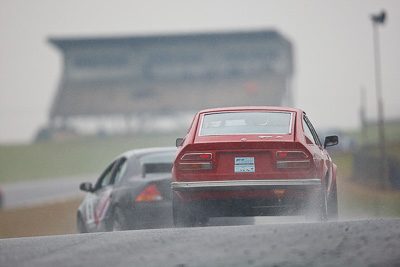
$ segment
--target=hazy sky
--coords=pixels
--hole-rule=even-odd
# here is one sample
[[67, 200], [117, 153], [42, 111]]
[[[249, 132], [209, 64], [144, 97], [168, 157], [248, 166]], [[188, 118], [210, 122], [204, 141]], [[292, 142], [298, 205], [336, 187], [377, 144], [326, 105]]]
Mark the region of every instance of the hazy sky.
[[382, 79], [386, 118], [400, 118], [400, 0], [352, 0], [312, 1], [220, 0], [206, 1], [170, 0], [166, 1], [102, 0], [0, 0], [0, 143], [31, 142], [39, 127], [46, 124], [61, 73], [62, 62], [61, 53], [47, 42], [48, 37], [74, 37], [171, 33], [182, 32], [255, 29], [275, 29], [293, 42], [295, 50], [295, 76], [293, 82], [295, 105], [305, 110], [316, 127], [329, 127], [354, 128], [359, 126], [360, 88], [365, 88], [367, 95], [367, 115], [369, 119], [376, 118], [376, 97], [375, 88], [372, 25], [369, 15], [385, 9], [388, 15], [387, 23], [379, 28], [382, 60]]

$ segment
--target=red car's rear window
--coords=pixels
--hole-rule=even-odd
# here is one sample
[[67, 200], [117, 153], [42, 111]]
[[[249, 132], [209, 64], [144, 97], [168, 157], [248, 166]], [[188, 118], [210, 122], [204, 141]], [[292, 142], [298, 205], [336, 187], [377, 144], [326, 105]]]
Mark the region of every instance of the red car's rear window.
[[292, 114], [291, 112], [261, 111], [243, 111], [239, 112], [230, 112], [208, 113], [203, 115], [202, 118], [199, 136], [222, 135], [253, 134], [291, 134]]

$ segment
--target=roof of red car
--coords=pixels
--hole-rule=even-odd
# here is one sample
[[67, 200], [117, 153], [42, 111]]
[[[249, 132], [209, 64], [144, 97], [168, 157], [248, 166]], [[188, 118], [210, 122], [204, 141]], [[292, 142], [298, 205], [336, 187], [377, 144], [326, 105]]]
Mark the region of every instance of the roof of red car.
[[215, 108], [207, 109], [199, 111], [199, 113], [207, 113], [216, 112], [235, 111], [244, 111], [259, 110], [278, 111], [300, 112], [302, 111], [302, 110], [298, 108], [287, 107], [267, 106], [238, 106], [236, 107], [227, 107]]

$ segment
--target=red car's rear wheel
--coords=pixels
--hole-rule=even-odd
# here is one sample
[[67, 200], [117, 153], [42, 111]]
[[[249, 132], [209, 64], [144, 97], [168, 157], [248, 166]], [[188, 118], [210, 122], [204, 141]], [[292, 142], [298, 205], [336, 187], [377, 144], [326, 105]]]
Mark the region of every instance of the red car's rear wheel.
[[195, 208], [190, 205], [190, 203], [185, 203], [179, 199], [179, 197], [175, 194], [173, 194], [173, 220], [175, 227], [187, 227], [200, 226], [204, 226], [206, 225], [208, 221], [208, 217], [205, 216], [199, 208]]
[[306, 208], [306, 220], [309, 221], [327, 221], [328, 213], [328, 204], [327, 195], [325, 187], [324, 187], [314, 194], [312, 194], [312, 196], [308, 205]]
[[328, 219], [331, 221], [337, 221], [338, 219], [338, 204], [337, 191], [336, 180], [333, 187], [333, 188], [329, 195], [328, 200], [328, 204], [327, 208], [328, 212]]

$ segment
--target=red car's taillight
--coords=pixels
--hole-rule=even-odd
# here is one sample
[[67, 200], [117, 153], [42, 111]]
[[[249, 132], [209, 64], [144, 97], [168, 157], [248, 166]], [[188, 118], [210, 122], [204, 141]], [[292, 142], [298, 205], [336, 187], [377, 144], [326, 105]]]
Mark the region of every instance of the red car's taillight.
[[211, 160], [212, 158], [212, 153], [187, 153], [182, 156], [181, 160]]
[[309, 168], [310, 166], [310, 161], [308, 156], [305, 152], [301, 151], [279, 151], [277, 152], [276, 153], [276, 158], [277, 160], [276, 165], [278, 169], [300, 169]]
[[151, 185], [142, 191], [139, 196], [135, 199], [135, 202], [145, 202], [160, 201], [164, 200], [164, 199], [159, 192], [156, 186], [157, 185]]
[[[181, 158], [182, 163], [181, 161], [179, 164], [179, 168], [182, 170], [208, 170], [212, 169], [212, 161], [211, 163], [212, 157], [212, 153], [185, 153]], [[203, 162], [205, 161], [210, 161], [208, 162]], [[193, 161], [194, 162], [189, 162], [189, 161]]]
[[208, 170], [212, 169], [212, 163], [210, 162], [206, 162], [208, 163], [179, 163], [179, 166], [181, 170]]
[[276, 157], [279, 159], [303, 159], [308, 158], [307, 154], [305, 152], [301, 151], [279, 151], [277, 152], [276, 153]]
[[310, 166], [310, 161], [308, 160], [304, 161], [277, 161], [277, 168], [283, 169], [288, 168], [309, 168]]

